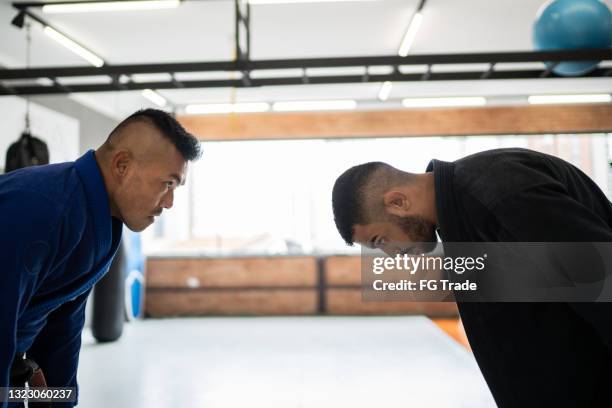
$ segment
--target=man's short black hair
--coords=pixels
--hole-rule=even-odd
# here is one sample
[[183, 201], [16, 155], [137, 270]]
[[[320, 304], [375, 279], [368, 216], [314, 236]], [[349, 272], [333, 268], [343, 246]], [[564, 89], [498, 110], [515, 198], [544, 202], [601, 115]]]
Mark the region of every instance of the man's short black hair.
[[340, 234], [346, 243], [351, 246], [354, 244], [353, 236], [354, 232], [354, 225], [358, 224], [362, 224], [366, 222], [364, 207], [366, 185], [375, 171], [390, 165], [382, 162], [370, 162], [355, 166], [347, 170], [337, 178], [332, 191], [332, 202], [335, 224]]
[[141, 120], [147, 121], [154, 125], [162, 134], [166, 138], [174, 145], [185, 160], [190, 161], [196, 160], [200, 158], [202, 154], [201, 145], [198, 139], [193, 135], [185, 130], [183, 126], [169, 113], [158, 109], [149, 108], [139, 110], [129, 116], [120, 123], [111, 133], [109, 137], [127, 125], [134, 122]]

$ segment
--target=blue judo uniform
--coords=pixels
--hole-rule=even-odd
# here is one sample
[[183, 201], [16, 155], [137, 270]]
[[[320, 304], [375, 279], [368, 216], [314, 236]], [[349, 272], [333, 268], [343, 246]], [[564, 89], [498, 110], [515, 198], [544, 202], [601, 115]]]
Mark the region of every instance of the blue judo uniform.
[[[121, 239], [122, 222], [111, 216], [109, 198], [93, 150], [73, 162], [25, 168], [0, 176], [0, 387], [8, 387], [10, 366], [15, 355], [25, 353], [42, 367], [49, 387], [77, 387], [77, 369], [86, 300], [94, 284], [108, 271]], [[65, 403], [60, 406], [72, 406], [76, 403]], [[0, 407], [7, 407], [6, 403], [0, 402]]]

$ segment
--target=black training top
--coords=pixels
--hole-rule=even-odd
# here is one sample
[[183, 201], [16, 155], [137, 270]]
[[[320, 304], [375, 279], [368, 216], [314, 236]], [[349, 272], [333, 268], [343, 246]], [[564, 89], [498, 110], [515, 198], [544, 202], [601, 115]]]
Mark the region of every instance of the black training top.
[[[576, 167], [556, 157], [524, 149], [513, 148], [487, 151], [468, 156], [455, 162], [431, 161], [427, 170], [434, 172], [439, 234], [444, 242], [612, 242], [612, 204], [594, 182]], [[612, 303], [465, 303], [457, 304], [476, 359], [499, 407], [612, 407], [612, 320]]]

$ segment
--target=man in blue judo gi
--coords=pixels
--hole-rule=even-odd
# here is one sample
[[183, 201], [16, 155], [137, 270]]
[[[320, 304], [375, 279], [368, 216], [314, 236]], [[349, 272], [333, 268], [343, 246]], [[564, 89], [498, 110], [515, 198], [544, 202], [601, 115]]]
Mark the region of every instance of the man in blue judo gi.
[[[9, 387], [12, 367], [26, 356], [31, 361], [29, 375], [43, 371], [47, 387], [76, 387], [77, 369], [86, 300], [94, 284], [107, 272], [120, 242], [123, 223], [132, 231], [141, 231], [148, 227], [161, 212], [172, 207], [174, 189], [184, 183], [188, 162], [198, 159], [201, 154], [199, 142], [170, 115], [160, 110], [146, 109], [132, 114], [113, 130], [104, 144], [95, 151], [90, 150], [74, 162], [24, 168], [0, 176], [0, 387]], [[74, 406], [75, 401], [52, 406]], [[0, 400], [0, 408], [8, 403]]]

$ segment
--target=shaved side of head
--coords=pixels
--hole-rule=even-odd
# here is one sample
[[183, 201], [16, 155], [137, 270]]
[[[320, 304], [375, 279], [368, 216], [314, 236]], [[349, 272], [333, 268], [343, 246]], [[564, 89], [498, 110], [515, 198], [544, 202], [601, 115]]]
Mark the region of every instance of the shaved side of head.
[[[123, 122], [113, 130], [105, 142], [100, 148], [100, 152], [106, 157], [110, 157], [121, 150], [129, 153], [133, 159], [140, 163], [146, 163], [160, 157], [167, 149], [172, 148], [171, 142], [165, 138], [159, 129], [157, 129], [153, 121], [146, 117], [135, 117], [128, 121]], [[142, 130], [146, 128], [147, 132]]]
[[379, 221], [384, 218], [385, 208], [383, 197], [385, 193], [394, 188], [405, 186], [413, 182], [417, 178], [414, 174], [405, 172], [394, 167], [388, 164], [384, 163], [373, 170], [365, 180], [361, 194], [362, 203], [364, 211], [364, 221], [369, 222]]
[[[151, 134], [158, 135], [172, 144], [186, 161], [194, 161], [199, 159], [202, 153], [200, 144], [196, 137], [185, 130], [183, 126], [169, 113], [155, 109], [145, 109], [136, 112], [125, 119], [112, 131], [104, 144], [100, 149], [104, 152], [109, 152], [114, 150], [120, 146], [125, 147], [130, 147], [136, 151], [137, 144], [143, 144], [141, 151], [151, 153], [155, 150], [147, 150], [154, 147], [149, 144], [154, 141]], [[154, 132], [140, 132], [138, 131], [148, 126], [157, 131]], [[145, 137], [144, 134], [149, 134], [149, 137]]]

